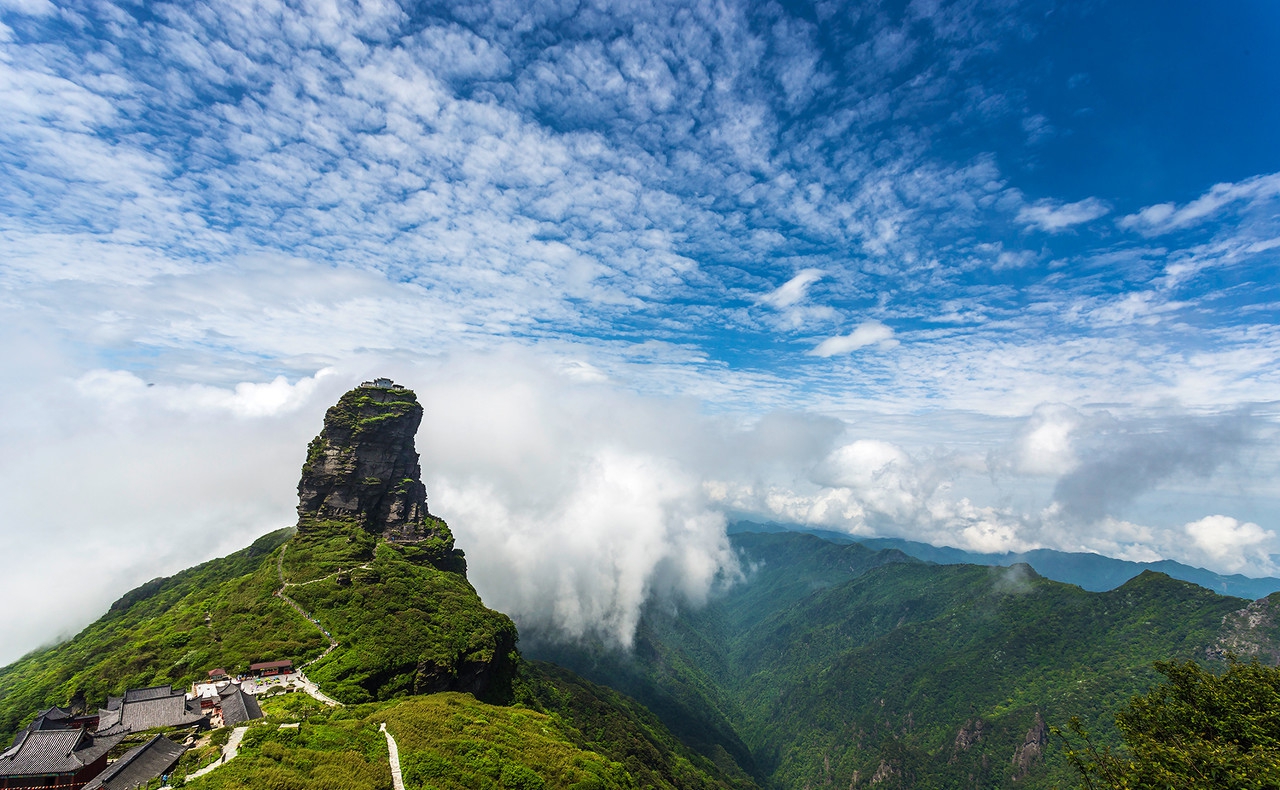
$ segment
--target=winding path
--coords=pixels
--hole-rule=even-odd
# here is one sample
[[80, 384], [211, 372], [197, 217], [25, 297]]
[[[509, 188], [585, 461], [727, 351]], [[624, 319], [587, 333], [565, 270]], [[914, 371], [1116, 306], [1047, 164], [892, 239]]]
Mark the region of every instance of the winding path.
[[[317, 685], [306, 678], [302, 670], [326, 657], [340, 644], [324, 626], [293, 599], [284, 593], [287, 587], [302, 586], [335, 576], [345, 571], [340, 570], [323, 577], [299, 584], [286, 582], [283, 573], [283, 560], [288, 543], [282, 546], [277, 565], [278, 575], [282, 586], [273, 594], [287, 603], [312, 624], [328, 639], [329, 645], [319, 656], [299, 666], [298, 676], [302, 688], [313, 697], [330, 706], [341, 706], [341, 703], [321, 693]], [[359, 567], [367, 568], [367, 565]]]
[[247, 726], [234, 728], [227, 743], [223, 746], [221, 758], [205, 767], [187, 775], [186, 780], [190, 780], [198, 778], [225, 764], [238, 755], [238, 748], [248, 728]]
[[393, 786], [393, 790], [404, 790], [404, 788], [397, 743], [392, 735], [386, 727], [386, 722], [380, 724], [380, 731], [382, 731], [386, 737], [389, 750], [389, 757]]

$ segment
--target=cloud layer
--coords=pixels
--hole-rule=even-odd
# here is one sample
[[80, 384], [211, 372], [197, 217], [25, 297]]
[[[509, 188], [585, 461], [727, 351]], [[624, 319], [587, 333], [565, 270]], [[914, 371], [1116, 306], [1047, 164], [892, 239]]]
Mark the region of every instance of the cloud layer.
[[[625, 642], [640, 601], [656, 593], [695, 602], [735, 573], [721, 530], [725, 518], [745, 514], [994, 550], [1045, 545], [1273, 573], [1276, 392], [1280, 392], [1280, 195], [1271, 140], [1249, 147], [1244, 116], [1218, 118], [1208, 139], [1150, 103], [1160, 128], [1185, 128], [1191, 155], [1154, 159], [1172, 139], [1134, 134], [1147, 119], [1110, 95], [1105, 52], [1082, 63], [1076, 29], [1120, 32], [1124, 60], [1171, 57], [1130, 39], [1113, 10], [992, 1], [814, 6], [695, 2], [565, 6], [557, 3], [197, 2], [180, 5], [15, 0], [0, 4], [0, 358], [1, 491], [12, 515], [0, 528], [0, 556], [23, 558], [0, 590], [9, 595], [53, 563], [88, 581], [49, 598], [48, 607], [0, 636], [16, 652], [76, 627], [131, 584], [221, 552], [291, 520], [293, 475], [325, 404], [362, 376], [393, 374], [433, 404], [423, 433], [433, 499], [470, 544], [477, 582], [493, 603], [579, 634], [594, 629]], [[1189, 107], [1240, 83], [1194, 51], [1171, 49], [1207, 75], [1178, 92]]]

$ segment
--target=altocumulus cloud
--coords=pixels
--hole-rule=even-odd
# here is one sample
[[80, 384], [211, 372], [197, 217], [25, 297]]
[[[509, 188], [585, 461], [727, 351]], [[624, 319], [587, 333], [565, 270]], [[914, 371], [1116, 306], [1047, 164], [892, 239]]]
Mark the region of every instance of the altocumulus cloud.
[[850, 334], [831, 337], [824, 340], [808, 352], [811, 356], [828, 357], [850, 353], [862, 348], [874, 345], [884, 348], [890, 348], [898, 344], [893, 338], [893, 330], [876, 319], [861, 322]]

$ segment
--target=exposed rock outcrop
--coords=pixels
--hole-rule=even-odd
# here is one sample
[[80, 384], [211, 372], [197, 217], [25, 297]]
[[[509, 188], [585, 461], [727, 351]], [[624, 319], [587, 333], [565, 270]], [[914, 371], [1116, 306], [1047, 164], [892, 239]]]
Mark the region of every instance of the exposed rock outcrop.
[[967, 720], [963, 726], [958, 730], [953, 746], [953, 754], [948, 763], [955, 763], [959, 758], [960, 754], [968, 750], [982, 739], [987, 732], [988, 726], [984, 720], [980, 718]]
[[364, 384], [344, 394], [326, 413], [323, 430], [310, 444], [298, 488], [299, 531], [305, 533], [312, 524], [325, 521], [354, 521], [370, 533], [395, 541], [416, 541], [448, 535], [447, 527], [429, 515], [414, 438], [424, 413], [412, 390]]
[[873, 786], [898, 776], [899, 772], [887, 762], [882, 760], [869, 781], [869, 785]]
[[1224, 659], [1229, 653], [1245, 660], [1256, 658], [1267, 665], [1280, 665], [1280, 592], [1269, 596], [1252, 601], [1247, 607], [1225, 615], [1216, 643], [1208, 647], [1206, 652], [1210, 658]]
[[1011, 761], [1014, 768], [1013, 779], [1018, 780], [1028, 776], [1032, 767], [1042, 759], [1044, 750], [1048, 743], [1049, 738], [1048, 728], [1037, 710], [1032, 726], [1026, 734], [1023, 744], [1016, 748]]

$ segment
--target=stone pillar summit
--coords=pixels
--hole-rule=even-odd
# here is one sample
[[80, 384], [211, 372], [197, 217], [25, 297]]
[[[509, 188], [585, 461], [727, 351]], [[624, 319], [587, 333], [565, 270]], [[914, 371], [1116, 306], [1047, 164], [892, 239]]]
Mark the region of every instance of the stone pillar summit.
[[325, 414], [323, 431], [310, 443], [298, 487], [298, 529], [303, 535], [320, 522], [355, 522], [366, 531], [396, 542], [418, 541], [434, 537], [445, 537], [452, 543], [447, 527], [428, 513], [415, 439], [424, 412], [413, 391], [382, 378], [363, 384], [344, 394]]

